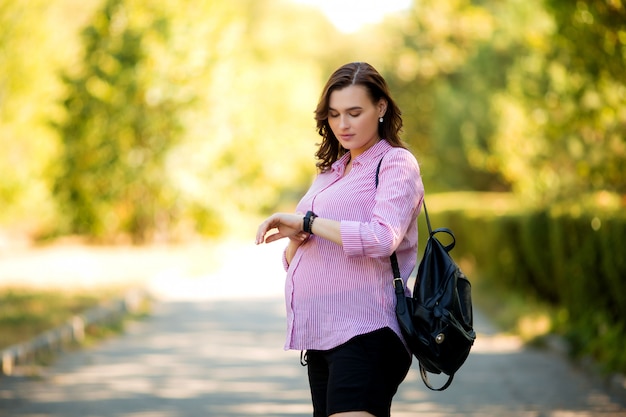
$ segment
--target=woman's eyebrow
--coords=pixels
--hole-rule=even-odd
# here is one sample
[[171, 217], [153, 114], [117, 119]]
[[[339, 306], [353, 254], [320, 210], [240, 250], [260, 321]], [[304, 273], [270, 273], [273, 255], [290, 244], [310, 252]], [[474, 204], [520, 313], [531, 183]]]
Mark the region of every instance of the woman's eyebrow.
[[[349, 108], [344, 111], [347, 111], [362, 110], [363, 108], [359, 106], [355, 106], [350, 108]], [[331, 107], [329, 107], [329, 111], [338, 111], [338, 110]]]

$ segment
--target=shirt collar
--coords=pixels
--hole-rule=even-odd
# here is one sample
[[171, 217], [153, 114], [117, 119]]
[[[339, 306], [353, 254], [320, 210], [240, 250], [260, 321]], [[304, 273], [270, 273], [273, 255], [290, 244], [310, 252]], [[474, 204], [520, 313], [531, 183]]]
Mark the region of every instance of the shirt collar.
[[[392, 146], [384, 139], [382, 139], [373, 146], [354, 159], [353, 163], [362, 164], [366, 163], [372, 160], [378, 160], [380, 156], [387, 152], [387, 150]], [[342, 173], [350, 157], [350, 153], [348, 152], [342, 156], [342, 157], [332, 164], [332, 171], [334, 171]]]

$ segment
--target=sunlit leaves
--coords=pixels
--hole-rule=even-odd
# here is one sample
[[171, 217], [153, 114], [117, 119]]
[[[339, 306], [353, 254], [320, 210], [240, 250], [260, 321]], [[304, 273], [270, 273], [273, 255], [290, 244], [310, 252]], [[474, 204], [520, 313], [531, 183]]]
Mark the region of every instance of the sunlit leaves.
[[[561, 199], [576, 199], [581, 193], [605, 190], [624, 194], [626, 175], [624, 140], [625, 129], [622, 114], [626, 98], [622, 75], [626, 72], [626, 58], [613, 48], [611, 53], [600, 47], [601, 41], [626, 28], [626, 14], [623, 8], [604, 1], [550, 1], [555, 18], [553, 26], [555, 30], [544, 33], [545, 42], [526, 44], [527, 54], [516, 62], [509, 72], [506, 100], [522, 109], [524, 123], [517, 125], [517, 137], [510, 131], [511, 119], [501, 118], [499, 132], [495, 137], [496, 151], [501, 158], [501, 167], [518, 192], [542, 204], [548, 204]], [[516, 141], [531, 142], [530, 152], [511, 152], [506, 143], [515, 148]]]
[[[611, 0], [418, 0], [410, 10], [352, 34], [340, 33], [314, 8], [286, 0], [238, 0], [199, 2], [191, 0], [119, 0], [106, 12], [100, 0], [16, 1], [0, 0], [0, 145], [2, 224], [32, 223], [33, 230], [64, 224], [63, 219], [73, 219], [75, 231], [100, 235], [157, 227], [172, 233], [177, 228], [215, 233], [239, 222], [239, 215], [292, 207], [314, 175], [315, 127], [313, 112], [323, 81], [338, 66], [352, 60], [367, 60], [383, 72], [404, 115], [404, 136], [420, 162], [428, 192], [454, 189], [513, 190], [539, 205], [577, 196], [581, 192], [605, 191], [624, 194], [626, 167], [626, 88], [624, 84], [626, 48], [626, 18], [623, 1]], [[59, 178], [55, 186], [64, 209], [54, 212], [49, 178]], [[50, 119], [61, 128], [56, 131], [49, 128]]]
[[549, 204], [558, 200], [576, 198], [580, 193], [606, 190], [623, 194], [626, 178], [623, 113], [626, 101], [623, 82], [626, 71], [626, 49], [622, 40], [626, 29], [626, 12], [621, 2], [600, 0], [576, 1], [563, 0], [539, 1], [456, 1], [439, 2], [423, 0], [415, 3], [413, 11], [404, 22], [388, 29], [396, 49], [390, 55], [389, 77], [405, 115], [406, 139], [415, 146], [422, 163], [425, 180], [431, 190], [464, 188], [493, 190], [510, 187], [534, 204]]
[[63, 143], [61, 157], [62, 165], [55, 183], [54, 192], [65, 211], [69, 223], [66, 232], [82, 234], [109, 240], [122, 233], [127, 234], [138, 243], [150, 238], [176, 214], [173, 196], [163, 166], [167, 152], [180, 137], [180, 124], [177, 113], [184, 104], [154, 92], [162, 91], [165, 86], [158, 83], [166, 81], [152, 75], [162, 72], [149, 63], [149, 47], [160, 41], [166, 40], [160, 16], [138, 13], [139, 19], [130, 19], [134, 6], [131, 1], [109, 0], [83, 33], [85, 51], [83, 67], [73, 76], [66, 76], [68, 91], [65, 101], [68, 117], [57, 126]]

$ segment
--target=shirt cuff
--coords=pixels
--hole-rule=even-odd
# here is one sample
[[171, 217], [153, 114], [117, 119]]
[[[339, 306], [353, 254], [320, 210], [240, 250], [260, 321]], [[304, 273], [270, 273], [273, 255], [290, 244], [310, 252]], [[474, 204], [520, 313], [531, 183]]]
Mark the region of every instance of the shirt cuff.
[[364, 254], [360, 231], [361, 223], [356, 221], [341, 221], [340, 226], [340, 230], [343, 248], [344, 253], [348, 256], [363, 256]]

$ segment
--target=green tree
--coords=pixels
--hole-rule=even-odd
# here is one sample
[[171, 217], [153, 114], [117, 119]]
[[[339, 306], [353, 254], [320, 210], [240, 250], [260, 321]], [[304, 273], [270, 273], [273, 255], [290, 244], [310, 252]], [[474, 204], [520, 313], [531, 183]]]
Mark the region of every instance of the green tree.
[[[515, 186], [514, 181], [503, 172], [508, 168], [508, 160], [502, 162], [494, 150], [500, 144], [507, 150], [515, 136], [501, 138], [501, 143], [494, 144], [497, 131], [502, 126], [508, 126], [510, 122], [500, 111], [500, 98], [507, 95], [507, 89], [519, 59], [529, 55], [532, 51], [529, 44], [544, 36], [550, 21], [542, 7], [541, 0], [492, 1], [472, 2], [472, 6], [462, 10], [456, 20], [470, 25], [469, 32], [483, 33], [480, 37], [475, 36], [466, 43], [466, 58], [456, 71], [438, 80], [435, 95], [436, 99], [435, 126], [433, 140], [437, 155], [443, 155], [442, 166], [451, 168], [446, 178], [453, 189], [470, 189], [482, 191], [506, 191]], [[472, 15], [481, 16], [483, 19], [469, 19]]]
[[415, 2], [411, 13], [399, 20], [387, 23], [381, 35], [387, 35], [388, 62], [385, 71], [404, 111], [406, 139], [414, 147], [422, 165], [424, 178], [430, 191], [457, 189], [492, 190], [512, 189], [536, 205], [575, 198], [581, 193], [608, 191], [623, 195], [626, 182], [626, 146], [625, 142], [626, 98], [623, 76], [626, 71], [626, 14], [622, 3], [610, 0], [569, 1], [565, 0], [530, 0], [482, 1], [460, 0], [447, 2], [425, 1]]
[[546, 205], [561, 200], [578, 200], [581, 194], [605, 191], [626, 194], [626, 90], [623, 79], [626, 69], [626, 10], [620, 2], [596, 0], [574, 2], [551, 0], [547, 9], [550, 23], [534, 36], [525, 38], [524, 51], [509, 72], [506, 94], [501, 94], [495, 102], [500, 122], [492, 144], [492, 151], [498, 156], [501, 173], [514, 185], [517, 192], [538, 204]]
[[[55, 100], [58, 96], [61, 85], [56, 73], [62, 63], [67, 64], [75, 52], [77, 46], [72, 36], [79, 22], [83, 21], [83, 11], [89, 7], [85, 2], [78, 8], [68, 8], [68, 0], [56, 2], [37, 0], [24, 1], [0, 0], [0, 168], [2, 172], [0, 179], [0, 231], [33, 236], [44, 234], [56, 221], [56, 213], [49, 187], [47, 167], [54, 158], [58, 147], [58, 141], [54, 130], [49, 127], [48, 120], [57, 110]], [[59, 16], [68, 16], [68, 21], [61, 24], [55, 19]]]
[[498, 29], [496, 17], [490, 9], [469, 0], [444, 2], [428, 0], [415, 2], [410, 13], [399, 20], [387, 22], [381, 35], [390, 37], [389, 57], [384, 66], [384, 70], [403, 110], [405, 125], [405, 138], [415, 151], [422, 166], [422, 173], [429, 192], [463, 189], [488, 190], [507, 188], [496, 169], [487, 169], [481, 159], [493, 125], [490, 115], [490, 96], [501, 87], [506, 76], [507, 56], [501, 50], [488, 46]]
[[[324, 67], [330, 59], [334, 59], [333, 29], [320, 13], [314, 14], [309, 9], [281, 1], [234, 0], [227, 2], [208, 2], [181, 17], [180, 45], [185, 44], [197, 68], [190, 84], [192, 89], [203, 92], [188, 113], [186, 140], [174, 149], [170, 157], [171, 175], [194, 216], [197, 228], [205, 234], [219, 228], [231, 231], [242, 226], [242, 216], [257, 216], [280, 208], [288, 210], [308, 187], [315, 170], [314, 153], [319, 137], [315, 131], [313, 113], [322, 85], [329, 73]], [[244, 233], [249, 234], [252, 226], [244, 225]]]
[[88, 235], [103, 239], [112, 239], [120, 232], [129, 234], [136, 243], [153, 237], [156, 232], [168, 229], [176, 216], [175, 191], [169, 186], [164, 167], [167, 152], [179, 139], [181, 128], [178, 114], [182, 105], [170, 91], [169, 81], [151, 54], [151, 49], [167, 42], [168, 33], [167, 20], [147, 6], [124, 0], [108, 0], [83, 33], [84, 51], [83, 65], [77, 72], [63, 76], [68, 91], [63, 104], [68, 116], [57, 124], [62, 143], [59, 171], [55, 183], [54, 192], [68, 220], [67, 232]]

